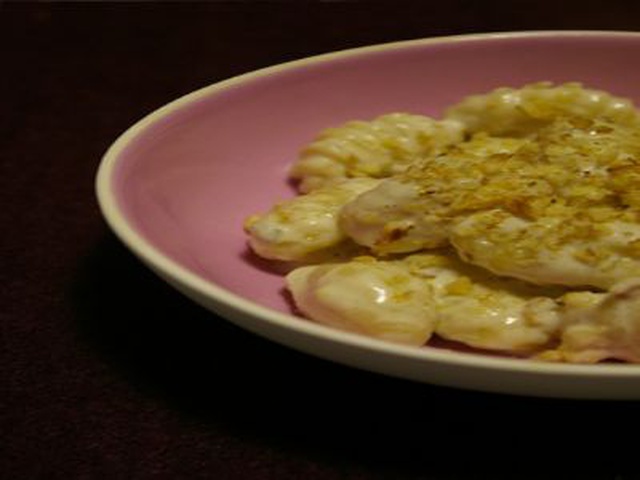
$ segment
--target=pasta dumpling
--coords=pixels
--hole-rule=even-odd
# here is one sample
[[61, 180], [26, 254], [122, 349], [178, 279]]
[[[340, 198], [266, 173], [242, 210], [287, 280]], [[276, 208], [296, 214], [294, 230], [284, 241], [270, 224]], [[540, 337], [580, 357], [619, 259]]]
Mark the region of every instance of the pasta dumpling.
[[370, 121], [352, 121], [338, 127], [326, 129], [311, 143], [302, 150], [299, 158], [290, 169], [290, 176], [299, 182], [300, 192], [308, 192], [341, 179], [359, 177], [384, 178], [400, 172], [417, 158], [429, 155], [435, 155], [451, 144], [461, 141], [463, 137], [463, 127], [459, 122], [451, 120], [435, 120], [426, 116], [404, 113], [392, 113], [381, 116]]

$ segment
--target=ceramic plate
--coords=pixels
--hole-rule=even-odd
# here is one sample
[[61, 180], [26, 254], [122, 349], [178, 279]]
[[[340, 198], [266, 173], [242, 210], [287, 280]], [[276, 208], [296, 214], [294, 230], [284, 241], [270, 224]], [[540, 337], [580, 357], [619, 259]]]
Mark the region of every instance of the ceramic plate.
[[301, 148], [322, 129], [354, 119], [368, 119], [386, 112], [405, 111], [439, 117], [445, 107], [470, 94], [484, 92], [499, 86], [516, 86], [535, 81], [580, 81], [586, 85], [640, 101], [640, 33], [610, 32], [522, 32], [432, 38], [379, 45], [332, 53], [263, 69], [208, 86], [160, 108], [127, 130], [105, 154], [97, 176], [97, 194], [104, 217], [122, 241], [152, 269], [190, 298], [246, 329], [299, 350], [354, 367], [422, 382], [495, 392], [574, 398], [640, 398], [640, 366], [617, 364], [585, 365], [553, 364], [455, 351], [434, 347], [415, 348], [396, 345], [324, 327], [293, 315], [282, 291], [282, 275], [248, 255], [242, 224], [246, 217], [269, 207], [276, 200], [294, 195], [286, 179], [286, 170]]

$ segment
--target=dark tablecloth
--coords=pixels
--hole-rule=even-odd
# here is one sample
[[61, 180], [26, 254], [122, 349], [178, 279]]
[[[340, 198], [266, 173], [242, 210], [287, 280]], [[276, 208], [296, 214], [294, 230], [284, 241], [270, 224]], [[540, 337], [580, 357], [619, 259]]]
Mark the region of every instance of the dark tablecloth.
[[362, 372], [299, 354], [243, 331], [186, 300], [147, 270], [122, 247], [102, 221], [94, 197], [93, 178], [102, 154], [117, 135], [141, 117], [170, 100], [221, 79], [276, 63], [339, 49], [389, 41], [468, 32], [535, 29], [640, 29], [640, 2], [443, 0], [439, 2], [302, 2], [146, 3], [0, 3], [0, 201], [2, 267], [0, 271], [0, 477], [8, 479], [96, 479], [100, 478], [331, 479], [627, 479], [638, 478], [636, 444], [640, 404], [633, 402], [592, 402], [511, 397], [428, 386]]

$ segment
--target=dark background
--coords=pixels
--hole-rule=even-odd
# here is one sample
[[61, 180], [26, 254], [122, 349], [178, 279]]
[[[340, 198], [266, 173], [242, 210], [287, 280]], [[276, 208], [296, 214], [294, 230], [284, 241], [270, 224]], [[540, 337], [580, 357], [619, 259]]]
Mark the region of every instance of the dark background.
[[10, 479], [204, 479], [597, 479], [626, 480], [640, 478], [637, 456], [640, 404], [633, 402], [584, 402], [511, 397], [440, 388], [382, 377], [313, 359], [253, 336], [197, 307], [162, 283], [121, 246], [101, 220], [94, 196], [93, 178], [103, 152], [123, 130], [149, 112], [179, 96], [219, 80], [268, 65], [347, 47], [438, 35], [507, 30], [572, 29], [640, 30], [640, 2], [443, 0], [438, 2], [353, 2], [77, 3], [0, 3], [0, 255], [0, 477]]

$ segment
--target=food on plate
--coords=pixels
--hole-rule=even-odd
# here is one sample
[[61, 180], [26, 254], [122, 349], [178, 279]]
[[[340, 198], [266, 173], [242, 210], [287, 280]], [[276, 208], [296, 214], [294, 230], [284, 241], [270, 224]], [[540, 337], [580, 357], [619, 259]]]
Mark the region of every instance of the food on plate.
[[307, 266], [296, 269], [287, 276], [287, 284], [299, 309], [310, 317], [327, 324], [385, 339], [413, 345], [424, 345], [434, 332], [444, 338], [461, 342], [475, 347], [513, 352], [525, 352], [537, 350], [548, 345], [556, 332], [559, 320], [557, 311], [558, 305], [552, 298], [561, 292], [557, 289], [540, 287], [495, 276], [445, 253], [421, 253], [394, 260], [379, 260], [373, 257], [358, 257], [349, 262]]
[[463, 124], [452, 120], [435, 120], [426, 116], [404, 113], [391, 113], [379, 117], [371, 121], [352, 121], [340, 126], [322, 131], [315, 140], [303, 149], [299, 158], [291, 167], [290, 174], [293, 179], [299, 180], [299, 189], [303, 192], [308, 192], [339, 179], [359, 177], [384, 178], [400, 172], [416, 158], [427, 155], [436, 155], [444, 148], [463, 139]]
[[287, 261], [299, 261], [308, 260], [344, 243], [348, 238], [338, 225], [338, 216], [341, 208], [362, 193], [376, 186], [380, 180], [367, 177], [343, 179], [302, 195], [279, 202], [264, 214], [251, 216], [245, 222], [245, 229], [249, 235], [250, 247], [263, 258]]
[[379, 338], [407, 344], [424, 345], [431, 336], [435, 327], [436, 317], [432, 292], [427, 284], [401, 262], [379, 261], [372, 257], [365, 257], [341, 263], [306, 266], [293, 270], [287, 277], [287, 285], [292, 294], [298, 308], [308, 316], [325, 324]]
[[[526, 145], [527, 140], [489, 137], [481, 135], [453, 147], [441, 155], [434, 157], [419, 158], [404, 172], [384, 180], [375, 188], [358, 197], [344, 206], [340, 216], [341, 228], [355, 241], [380, 254], [414, 252], [426, 248], [436, 248], [446, 245], [452, 223], [459, 217], [474, 209], [485, 209], [492, 203], [502, 203], [504, 195], [524, 195], [511, 189], [514, 185], [506, 185], [503, 190], [498, 183], [505, 173], [506, 159], [516, 156]], [[486, 181], [496, 178], [496, 187], [485, 185]], [[523, 158], [520, 163], [526, 163], [529, 159]], [[518, 169], [520, 164], [512, 167]]]
[[538, 82], [519, 88], [502, 87], [486, 94], [472, 95], [446, 110], [445, 119], [460, 122], [465, 126], [466, 131], [472, 133], [485, 132], [491, 135], [518, 137], [527, 136], [559, 118], [580, 118], [585, 119], [606, 118], [618, 124], [637, 123], [639, 114], [632, 102], [627, 99], [616, 97], [604, 91], [583, 88], [581, 84], [576, 82], [554, 85], [549, 82]]
[[476, 134], [468, 141], [437, 157], [418, 160], [405, 171], [388, 179], [345, 206], [341, 214], [342, 229], [357, 242], [379, 253], [411, 252], [452, 243], [464, 259], [497, 273], [534, 282], [607, 288], [624, 279], [640, 276], [640, 225], [637, 220], [640, 209], [640, 127], [616, 124], [607, 119], [580, 120], [563, 117], [544, 127], [529, 139], [490, 137], [483, 133]]
[[640, 363], [640, 280], [634, 279], [617, 285], [607, 293], [578, 292], [565, 295], [563, 299], [563, 320], [564, 326], [561, 330], [560, 342], [557, 347], [540, 354], [542, 359], [580, 363], [591, 363], [611, 359], [635, 363]]
[[264, 258], [294, 263], [285, 283], [299, 312], [320, 323], [403, 344], [426, 345], [433, 336], [475, 348], [552, 361], [593, 363], [612, 359], [640, 363], [640, 274], [640, 115], [631, 101], [575, 83], [555, 84], [541, 82], [517, 88], [502, 87], [488, 93], [469, 96], [446, 110], [443, 120], [400, 112], [365, 121], [355, 121], [326, 130], [303, 151], [291, 170], [291, 178], [298, 182], [299, 195], [277, 204], [266, 213], [252, 216], [244, 223], [252, 250]]
[[595, 222], [587, 216], [576, 213], [574, 217], [562, 216], [528, 220], [496, 209], [491, 211], [478, 213], [467, 217], [453, 228], [450, 238], [461, 258], [498, 274], [521, 279], [540, 284], [554, 284], [575, 287], [585, 286], [606, 289], [624, 280], [640, 277], [640, 251], [635, 251], [640, 245], [640, 225], [615, 220]]

